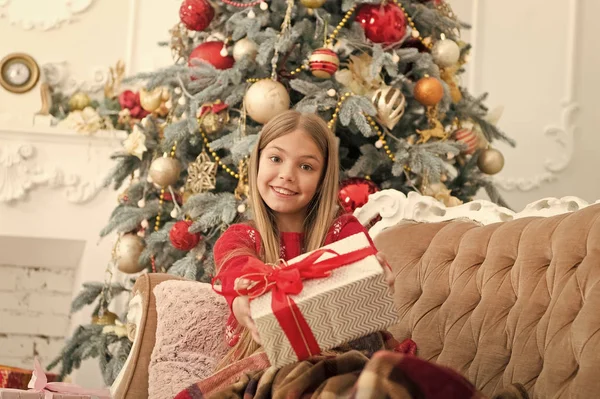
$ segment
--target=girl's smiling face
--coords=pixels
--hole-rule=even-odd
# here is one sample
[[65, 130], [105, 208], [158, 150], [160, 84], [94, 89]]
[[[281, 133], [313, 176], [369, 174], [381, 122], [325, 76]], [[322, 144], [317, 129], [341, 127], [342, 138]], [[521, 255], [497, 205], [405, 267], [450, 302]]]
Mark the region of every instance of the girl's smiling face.
[[324, 158], [318, 147], [309, 134], [298, 128], [290, 133], [273, 140], [267, 144], [260, 154], [257, 179], [257, 187], [261, 197], [269, 208], [273, 211], [278, 219], [288, 217], [305, 217], [308, 206], [315, 195], [320, 182], [324, 166]]

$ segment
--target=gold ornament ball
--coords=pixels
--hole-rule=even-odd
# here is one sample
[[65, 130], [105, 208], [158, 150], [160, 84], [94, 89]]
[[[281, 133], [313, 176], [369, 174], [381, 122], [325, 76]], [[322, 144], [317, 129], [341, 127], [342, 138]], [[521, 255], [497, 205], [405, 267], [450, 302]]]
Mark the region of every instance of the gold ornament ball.
[[290, 109], [290, 98], [287, 89], [280, 83], [271, 79], [263, 79], [253, 84], [245, 94], [244, 101], [247, 113], [252, 119], [261, 124], [267, 123], [270, 119], [279, 114]]
[[477, 164], [480, 170], [484, 173], [490, 175], [496, 174], [502, 170], [505, 162], [503, 154], [499, 151], [495, 149], [489, 148], [481, 151], [478, 158]]
[[102, 316], [98, 316], [98, 315], [92, 317], [92, 324], [97, 325], [105, 326], [108, 325], [115, 325], [118, 318], [118, 316], [114, 313], [107, 310], [107, 311], [104, 312]]
[[122, 236], [119, 240], [115, 251], [117, 268], [124, 273], [132, 274], [141, 272], [145, 268], [139, 264], [139, 258], [143, 250], [145, 245], [143, 240], [135, 234], [129, 233]]
[[91, 101], [90, 97], [85, 93], [81, 92], [76, 92], [78, 93], [73, 94], [69, 100], [69, 107], [71, 111], [79, 110], [83, 110], [84, 109], [90, 105]]
[[163, 95], [163, 88], [159, 87], [149, 91], [142, 87], [139, 92], [140, 96], [140, 101], [141, 107], [145, 110], [149, 112], [153, 112], [157, 110], [161, 105], [163, 101], [162, 97]]
[[300, 0], [301, 4], [305, 7], [307, 8], [314, 9], [322, 7], [325, 4], [326, 0]]
[[233, 47], [233, 57], [235, 61], [240, 61], [242, 58], [247, 57], [251, 59], [255, 59], [258, 51], [258, 47], [255, 42], [247, 38], [243, 38], [235, 43]]
[[149, 171], [149, 176], [154, 184], [162, 188], [174, 185], [179, 178], [181, 171], [181, 164], [177, 159], [170, 157], [161, 157], [154, 160], [151, 165]]
[[230, 117], [227, 109], [224, 110], [217, 113], [211, 111], [207, 113], [201, 117], [201, 126], [204, 132], [208, 134], [215, 134], [221, 132], [225, 126], [229, 123]]
[[441, 83], [437, 78], [433, 77], [424, 77], [419, 80], [416, 84], [414, 88], [414, 95], [415, 99], [425, 106], [434, 106], [440, 102], [443, 97], [444, 92], [443, 87]]

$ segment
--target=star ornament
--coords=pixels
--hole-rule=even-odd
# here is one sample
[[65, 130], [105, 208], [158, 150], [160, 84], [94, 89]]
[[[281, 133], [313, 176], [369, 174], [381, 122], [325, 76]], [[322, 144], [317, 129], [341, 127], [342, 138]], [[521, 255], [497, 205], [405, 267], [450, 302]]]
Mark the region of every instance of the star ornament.
[[216, 183], [217, 163], [211, 161], [208, 155], [205, 151], [202, 151], [195, 161], [188, 166], [188, 177], [186, 183], [188, 190], [195, 194], [211, 190], [216, 187]]
[[124, 148], [128, 154], [138, 157], [141, 161], [143, 154], [147, 151], [147, 147], [145, 146], [146, 136], [138, 126], [134, 125], [132, 132], [123, 142]]

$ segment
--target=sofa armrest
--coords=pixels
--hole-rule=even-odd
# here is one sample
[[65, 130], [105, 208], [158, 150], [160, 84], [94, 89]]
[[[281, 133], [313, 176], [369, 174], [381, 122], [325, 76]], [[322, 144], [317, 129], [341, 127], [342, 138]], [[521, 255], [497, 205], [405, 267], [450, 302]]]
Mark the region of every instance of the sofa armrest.
[[155, 344], [157, 320], [156, 311], [156, 301], [153, 291], [154, 287], [165, 281], [174, 280], [184, 280], [175, 276], [159, 273], [143, 274], [138, 278], [133, 288], [127, 318], [129, 337], [133, 343], [132, 348], [124, 366], [115, 380], [111, 388], [111, 396], [116, 399], [127, 399], [148, 398], [148, 383], [149, 367], [152, 351]]

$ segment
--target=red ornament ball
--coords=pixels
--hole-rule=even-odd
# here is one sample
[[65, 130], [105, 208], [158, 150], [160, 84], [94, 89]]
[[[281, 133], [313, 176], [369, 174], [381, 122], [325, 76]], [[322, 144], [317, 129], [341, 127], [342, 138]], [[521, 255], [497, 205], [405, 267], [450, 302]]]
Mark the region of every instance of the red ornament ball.
[[228, 55], [226, 56], [221, 55], [221, 51], [224, 47], [224, 43], [220, 41], [209, 41], [211, 42], [206, 42], [199, 45], [192, 51], [189, 57], [188, 65], [193, 67], [193, 60], [198, 60], [210, 63], [212, 65], [216, 68], [222, 70], [231, 68], [234, 64], [235, 61], [233, 57]]
[[339, 64], [339, 59], [337, 55], [333, 50], [325, 48], [319, 48], [313, 52], [309, 58], [309, 66], [312, 73], [315, 77], [325, 79], [331, 78], [332, 75], [338, 70]]
[[366, 37], [375, 43], [385, 43], [387, 44], [399, 42], [405, 36], [407, 29], [407, 19], [402, 9], [393, 3], [389, 3], [385, 5], [377, 4], [364, 4], [360, 6], [355, 19], [361, 24], [365, 32]]
[[188, 228], [192, 225], [192, 221], [186, 220], [184, 221], [178, 221], [174, 224], [169, 233], [169, 237], [172, 244], [174, 248], [185, 251], [188, 251], [194, 248], [199, 242], [201, 238], [200, 233], [190, 233]]
[[454, 137], [456, 141], [464, 143], [468, 147], [461, 153], [468, 154], [473, 154], [476, 150], [478, 148], [479, 142], [477, 134], [471, 129], [462, 128], [458, 130], [454, 133]]
[[338, 198], [344, 210], [349, 213], [353, 212], [357, 208], [364, 206], [367, 203], [369, 195], [379, 191], [379, 188], [373, 181], [362, 178], [351, 178], [344, 180], [341, 184], [340, 189], [338, 194]]
[[214, 9], [207, 0], [184, 0], [182, 3], [179, 11], [180, 19], [185, 26], [190, 30], [195, 31], [203, 31], [208, 27], [214, 17], [215, 13]]

